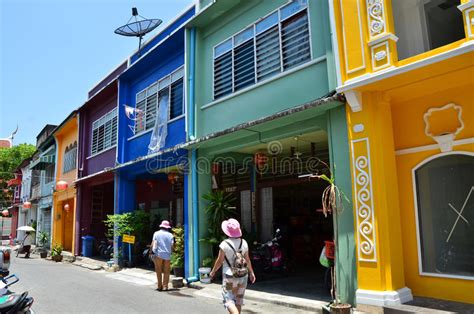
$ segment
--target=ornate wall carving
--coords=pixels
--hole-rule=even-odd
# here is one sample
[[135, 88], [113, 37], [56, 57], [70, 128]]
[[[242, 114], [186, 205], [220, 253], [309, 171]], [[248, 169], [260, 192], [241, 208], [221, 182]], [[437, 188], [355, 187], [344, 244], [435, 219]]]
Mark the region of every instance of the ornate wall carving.
[[376, 236], [374, 220], [373, 194], [372, 185], [369, 138], [363, 138], [351, 141], [354, 184], [354, 191], [357, 227], [356, 229], [357, 235], [358, 261], [377, 262], [376, 253]]

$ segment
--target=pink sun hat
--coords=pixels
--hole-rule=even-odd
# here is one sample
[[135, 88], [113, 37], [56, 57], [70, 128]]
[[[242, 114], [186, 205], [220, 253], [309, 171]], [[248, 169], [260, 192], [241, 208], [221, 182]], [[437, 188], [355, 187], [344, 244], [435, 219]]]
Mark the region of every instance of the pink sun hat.
[[231, 218], [222, 222], [221, 227], [224, 233], [228, 236], [232, 238], [238, 238], [242, 236], [242, 233], [240, 227], [240, 223], [235, 219]]
[[165, 228], [170, 229], [171, 227], [170, 223], [168, 222], [170, 221], [164, 220], [163, 220], [160, 225], [159, 227], [161, 228]]

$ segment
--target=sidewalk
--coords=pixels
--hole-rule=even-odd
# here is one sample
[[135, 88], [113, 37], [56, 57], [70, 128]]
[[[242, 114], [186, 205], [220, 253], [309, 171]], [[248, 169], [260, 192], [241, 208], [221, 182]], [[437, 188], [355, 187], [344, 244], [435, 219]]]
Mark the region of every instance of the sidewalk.
[[[280, 294], [257, 291], [247, 289], [245, 293], [245, 299], [261, 302], [274, 304], [291, 308], [304, 310], [315, 313], [322, 313], [322, 306], [327, 305], [327, 302], [289, 296], [285, 296]], [[203, 284], [199, 282], [189, 284], [189, 286], [198, 290], [194, 294], [199, 296], [217, 299], [221, 299], [222, 292], [222, 288], [220, 284]]]

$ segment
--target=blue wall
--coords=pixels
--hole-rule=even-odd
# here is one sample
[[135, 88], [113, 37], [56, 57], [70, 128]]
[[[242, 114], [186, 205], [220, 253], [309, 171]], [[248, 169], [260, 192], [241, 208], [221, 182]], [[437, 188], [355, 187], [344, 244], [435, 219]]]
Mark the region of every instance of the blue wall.
[[[130, 126], [133, 126], [134, 122], [125, 116], [124, 105], [132, 107], [136, 107], [136, 94], [162, 78], [167, 76], [184, 65], [184, 30], [180, 29], [159, 46], [142, 59], [132, 66], [120, 76], [119, 93], [119, 134], [117, 159], [118, 163], [123, 163], [148, 154], [148, 146], [151, 136], [151, 129], [132, 139], [134, 135]], [[164, 148], [172, 147], [185, 141], [185, 121], [184, 116], [168, 124], [168, 132], [166, 142]], [[184, 104], [182, 109], [185, 110]]]
[[172, 33], [181, 25], [189, 19], [194, 16], [195, 10], [194, 6], [191, 8], [165, 29], [161, 31], [158, 35], [145, 44], [141, 49], [139, 57], [138, 53], [138, 52], [130, 57], [130, 63], [135, 63], [133, 62], [137, 61], [141, 55], [142, 56], [153, 48], [157, 44]]

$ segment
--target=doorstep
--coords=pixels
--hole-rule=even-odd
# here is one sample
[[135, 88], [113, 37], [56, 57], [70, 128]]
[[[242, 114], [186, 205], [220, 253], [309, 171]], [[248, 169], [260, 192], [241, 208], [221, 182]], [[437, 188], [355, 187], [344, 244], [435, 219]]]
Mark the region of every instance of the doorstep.
[[[305, 310], [317, 313], [323, 313], [322, 307], [327, 305], [327, 302], [283, 295], [274, 293], [269, 293], [247, 289], [245, 292], [245, 297], [244, 299], [283, 306], [291, 308]], [[222, 288], [220, 284], [203, 284], [199, 282], [195, 282], [188, 285], [192, 288], [199, 289], [194, 294], [199, 296], [217, 299], [221, 299], [222, 292]]]
[[72, 264], [73, 265], [85, 268], [91, 270], [99, 270], [106, 269], [108, 264], [104, 261], [94, 259], [86, 257], [78, 256], [77, 256]]

